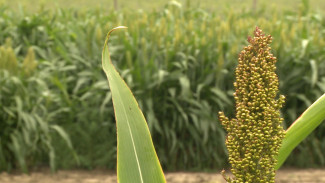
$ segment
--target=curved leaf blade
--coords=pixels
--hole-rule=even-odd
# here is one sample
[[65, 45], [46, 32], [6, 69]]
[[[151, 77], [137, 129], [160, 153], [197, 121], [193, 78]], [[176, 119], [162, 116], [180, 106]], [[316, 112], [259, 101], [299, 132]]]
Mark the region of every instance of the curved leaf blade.
[[117, 172], [118, 182], [123, 183], [166, 183], [165, 178], [160, 164], [154, 148], [148, 126], [135, 98], [125, 82], [118, 73], [111, 61], [107, 43], [111, 32], [117, 29], [125, 28], [127, 27], [117, 27], [110, 31], [107, 36], [105, 42], [102, 55], [102, 63], [103, 69], [107, 77], [112, 95], [117, 128]]
[[294, 148], [312, 132], [316, 127], [320, 125], [323, 120], [325, 120], [325, 94], [323, 94], [320, 98], [313, 103], [291, 126], [286, 130], [286, 134], [279, 151], [278, 158], [278, 162], [275, 169], [279, 169], [287, 158]]

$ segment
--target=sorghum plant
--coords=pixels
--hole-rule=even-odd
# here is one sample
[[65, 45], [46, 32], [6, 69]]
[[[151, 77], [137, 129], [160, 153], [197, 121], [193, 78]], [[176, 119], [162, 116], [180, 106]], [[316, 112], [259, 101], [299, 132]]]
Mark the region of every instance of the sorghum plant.
[[[284, 96], [278, 96], [278, 79], [275, 73], [275, 64], [276, 60], [270, 52], [269, 44], [271, 43], [271, 36], [265, 36], [259, 28], [256, 28], [254, 38], [249, 38], [250, 45], [243, 50], [239, 56], [239, 63], [236, 72], [235, 92], [236, 108], [236, 118], [229, 120], [221, 111], [220, 118], [222, 123], [228, 132], [226, 144], [229, 152], [229, 158], [235, 178], [225, 178], [228, 182], [243, 183], [274, 183], [275, 175], [275, 169], [279, 168], [293, 149], [315, 129], [325, 118], [325, 94], [312, 104], [285, 132], [281, 126], [282, 119], [279, 111], [284, 101]], [[160, 163], [153, 145], [149, 129], [146, 121], [131, 91], [126, 84], [115, 68], [110, 58], [109, 51], [107, 44], [111, 31], [127, 27], [121, 26], [113, 29], [108, 33], [105, 43], [102, 55], [102, 65], [108, 79], [111, 91], [115, 113], [117, 130], [117, 181], [121, 183], [137, 182], [142, 183], [165, 183], [166, 181]]]
[[224, 176], [227, 182], [254, 182], [258, 183], [263, 182], [275, 183], [275, 167], [277, 160], [278, 151], [285, 134], [283, 127], [281, 125], [283, 120], [280, 116], [280, 109], [285, 100], [283, 95], [278, 96], [278, 78], [275, 72], [276, 68], [276, 58], [271, 54], [269, 45], [272, 41], [272, 37], [264, 35], [257, 26], [253, 38], [248, 37], [249, 46], [245, 47], [243, 51], [239, 54], [238, 63], [236, 70], [236, 80], [234, 83], [235, 91], [234, 96], [236, 104], [236, 118], [230, 119], [225, 116], [223, 112], [219, 112], [219, 117], [222, 124], [227, 132], [227, 137], [226, 144], [229, 156], [229, 161], [231, 165], [231, 171], [234, 176], [234, 178]]

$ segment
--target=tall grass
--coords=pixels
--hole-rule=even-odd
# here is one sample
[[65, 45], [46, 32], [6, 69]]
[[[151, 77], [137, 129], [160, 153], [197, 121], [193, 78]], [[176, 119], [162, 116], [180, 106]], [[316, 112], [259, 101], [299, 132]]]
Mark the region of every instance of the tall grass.
[[53, 134], [57, 133], [61, 139], [65, 142], [66, 148], [73, 152], [72, 144], [68, 135], [60, 126], [53, 122], [56, 115], [63, 111], [56, 107], [57, 99], [59, 96], [51, 91], [47, 82], [48, 78], [41, 73], [36, 72], [37, 61], [36, 63], [33, 49], [29, 48], [25, 58], [20, 64], [10, 44], [11, 40], [7, 38], [6, 45], [0, 47], [1, 52], [0, 67], [0, 102], [0, 115], [0, 127], [1, 131], [0, 138], [0, 170], [10, 170], [19, 168], [26, 173], [29, 167], [36, 164], [43, 163], [38, 157], [46, 154], [48, 163], [54, 171], [56, 162], [55, 151], [53, 140]]
[[[325, 92], [325, 67], [324, 56], [325, 50], [324, 15], [310, 11], [306, 5], [295, 11], [278, 13], [275, 9], [261, 10], [254, 13], [243, 10], [226, 9], [221, 12], [212, 13], [190, 7], [184, 8], [174, 3], [169, 3], [162, 11], [104, 12], [99, 10], [80, 11], [57, 9], [53, 11], [41, 11], [35, 14], [15, 13], [5, 8], [0, 8], [0, 45], [4, 45], [9, 37], [12, 41], [12, 51], [17, 57], [17, 65], [21, 64], [32, 46], [37, 61], [33, 77], [46, 85], [46, 90], [35, 84], [30, 84], [26, 91], [28, 97], [39, 96], [32, 91], [36, 90], [41, 94], [47, 91], [50, 105], [42, 107], [51, 117], [50, 123], [62, 127], [69, 135], [76, 152], [79, 156], [80, 166], [87, 168], [102, 167], [115, 168], [116, 134], [110, 95], [104, 75], [100, 67], [103, 34], [113, 27], [126, 24], [129, 28], [122, 37], [112, 36], [110, 48], [112, 60], [135, 95], [146, 117], [158, 155], [164, 169], [169, 170], [189, 169], [194, 170], [220, 168], [226, 165], [224, 139], [225, 133], [217, 121], [217, 112], [221, 110], [226, 112], [228, 116], [232, 115], [234, 70], [238, 53], [246, 43], [241, 38], [249, 35], [249, 31], [257, 25], [274, 37], [275, 41], [272, 46], [279, 61], [277, 66], [280, 82], [280, 92], [286, 95], [286, 102], [283, 111], [290, 111], [283, 114], [286, 126], [292, 123], [311, 103]], [[325, 126], [321, 125], [316, 131], [297, 148], [288, 160], [287, 165], [300, 166], [325, 166], [324, 142]], [[65, 142], [58, 140], [54, 134], [52, 142], [58, 167], [68, 168], [76, 166], [76, 162], [68, 152]], [[47, 156], [31, 153], [32, 157], [42, 162]], [[16, 89], [11, 89], [8, 93], [0, 92], [1, 101]], [[27, 115], [40, 115], [34, 110], [28, 110]], [[9, 76], [11, 71], [7, 68], [1, 69]], [[4, 109], [1, 109], [0, 119], [4, 119]], [[7, 125], [2, 128], [17, 129]], [[25, 78], [19, 78], [19, 82], [25, 82]], [[20, 160], [13, 158], [9, 161], [15, 162]], [[15, 120], [20, 116], [14, 113]], [[110, 114], [109, 118], [103, 114]]]

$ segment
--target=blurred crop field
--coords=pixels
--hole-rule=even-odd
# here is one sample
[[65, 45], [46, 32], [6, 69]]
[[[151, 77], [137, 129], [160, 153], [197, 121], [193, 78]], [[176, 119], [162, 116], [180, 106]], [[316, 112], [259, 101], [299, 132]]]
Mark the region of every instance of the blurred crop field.
[[[141, 9], [146, 11], [157, 10], [163, 10], [166, 4], [168, 4], [169, 0], [156, 0], [152, 2], [147, 1], [143, 0], [100, 0], [93, 1], [87, 0], [58, 0], [54, 1], [48, 0], [0, 0], [0, 3], [4, 4], [8, 6], [12, 9], [16, 9], [20, 7], [20, 6], [25, 8], [25, 10], [33, 12], [37, 11], [41, 5], [44, 9], [63, 8], [81, 9], [100, 8], [106, 11], [110, 11], [112, 8], [128, 10], [136, 10]], [[286, 0], [285, 2], [281, 0], [275, 0], [271, 1], [263, 0], [178, 0], [177, 2], [186, 7], [187, 6], [198, 7], [211, 12], [217, 12], [221, 10], [226, 7], [230, 7], [236, 11], [240, 11], [244, 8], [254, 8], [254, 6], [276, 6], [276, 10], [285, 10], [289, 9], [293, 10], [299, 8], [301, 0]], [[321, 0], [309, 0], [309, 6], [314, 10], [323, 11], [325, 8], [325, 2]]]
[[[114, 9], [113, 1], [99, 1], [95, 4], [85, 0], [75, 1], [68, 0], [62, 1], [22, 1], [11, 1], [0, 1], [0, 162], [0, 171], [10, 171], [16, 169], [27, 171], [37, 167], [49, 166], [53, 169], [63, 169], [82, 168], [86, 169], [101, 168], [115, 169], [116, 163], [116, 129], [110, 91], [104, 73], [101, 68], [101, 53], [106, 33], [111, 29], [120, 25], [128, 26], [127, 30], [114, 32], [109, 42], [112, 60], [133, 92], [148, 122], [157, 153], [164, 170], [173, 171], [179, 170], [208, 171], [227, 167], [227, 153], [224, 143], [226, 135], [217, 118], [218, 111], [222, 110], [229, 115], [234, 115], [233, 87], [234, 73], [238, 54], [247, 43], [247, 36], [251, 35], [257, 25], [266, 33], [273, 35], [272, 52], [278, 58], [277, 71], [280, 81], [280, 92], [286, 96], [286, 102], [281, 113], [285, 119], [284, 128], [288, 127], [303, 111], [325, 92], [325, 1], [273, 1], [273, 6], [258, 0], [255, 7], [253, 1], [191, 1], [170, 2], [160, 0], [154, 3], [148, 3], [144, 1], [119, 1]], [[325, 167], [325, 124], [323, 123], [295, 150], [284, 166], [305, 167]]]

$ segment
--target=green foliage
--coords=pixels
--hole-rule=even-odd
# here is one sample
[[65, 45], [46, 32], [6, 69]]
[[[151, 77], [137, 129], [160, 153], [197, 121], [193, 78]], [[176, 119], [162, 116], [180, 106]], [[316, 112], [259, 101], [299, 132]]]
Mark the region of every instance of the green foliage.
[[[60, 114], [60, 109], [52, 110], [51, 109], [56, 102], [56, 98], [57, 96], [50, 91], [49, 86], [46, 82], [47, 78], [41, 75], [36, 74], [31, 76], [30, 77], [32, 70], [26, 70], [29, 72], [25, 72], [25, 68], [21, 67], [17, 64], [14, 70], [16, 74], [13, 74], [13, 69], [8, 70], [4, 69], [0, 69], [0, 122], [1, 120], [0, 127], [1, 131], [0, 136], [0, 171], [5, 170], [9, 171], [12, 169], [19, 168], [26, 173], [30, 167], [43, 162], [40, 161], [39, 157], [46, 157], [50, 166], [54, 171], [56, 162], [55, 155], [56, 155], [53, 140], [53, 134], [57, 133], [59, 136], [66, 144], [65, 148], [68, 146], [70, 153], [73, 148], [69, 136], [61, 127], [54, 123], [55, 115]], [[26, 58], [31, 60], [30, 55], [30, 51]]]
[[[124, 36], [112, 36], [110, 49], [113, 62], [134, 94], [148, 122], [149, 128], [163, 168], [167, 170], [189, 169], [196, 170], [222, 168], [226, 163], [225, 133], [220, 125], [216, 125], [218, 111], [222, 110], [229, 116], [233, 116], [233, 73], [239, 51], [246, 44], [242, 38], [247, 36], [252, 27], [258, 25], [271, 35], [276, 41], [271, 45], [279, 61], [277, 65], [281, 92], [287, 97], [283, 115], [286, 128], [315, 100], [325, 92], [325, 68], [324, 55], [325, 49], [324, 16], [304, 8], [289, 12], [276, 12], [274, 8], [253, 13], [248, 11], [237, 11], [227, 9], [212, 13], [199, 9], [181, 7], [171, 3], [162, 10], [149, 12], [139, 11], [103, 11], [96, 9], [85, 11], [77, 11], [58, 9], [51, 11], [40, 11], [30, 16], [22, 11], [15, 13], [9, 9], [0, 7], [0, 44], [4, 46], [6, 38], [11, 38], [13, 50], [20, 66], [26, 56], [30, 47], [34, 50], [37, 67], [33, 77], [46, 83], [50, 106], [46, 109], [51, 115], [51, 124], [61, 126], [69, 135], [80, 161], [80, 166], [86, 168], [104, 167], [115, 168], [116, 156], [116, 134], [111, 97], [105, 76], [100, 67], [102, 42], [105, 38], [103, 33], [121, 24], [129, 26]], [[325, 166], [323, 150], [325, 146], [324, 137], [325, 125], [321, 124], [292, 154], [287, 161], [287, 165], [296, 166]], [[72, 154], [57, 134], [53, 134], [52, 142], [55, 149], [57, 166], [67, 168], [77, 166]], [[40, 161], [46, 157], [33, 153], [29, 155]], [[36, 84], [30, 84], [30, 90], [40, 92]], [[1, 99], [7, 99], [9, 94], [0, 92]], [[1, 120], [5, 112], [1, 109]], [[28, 92], [31, 96], [36, 94]]]

